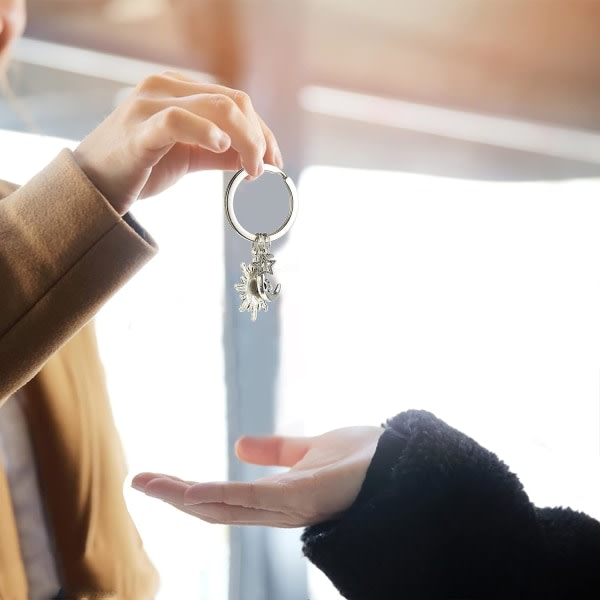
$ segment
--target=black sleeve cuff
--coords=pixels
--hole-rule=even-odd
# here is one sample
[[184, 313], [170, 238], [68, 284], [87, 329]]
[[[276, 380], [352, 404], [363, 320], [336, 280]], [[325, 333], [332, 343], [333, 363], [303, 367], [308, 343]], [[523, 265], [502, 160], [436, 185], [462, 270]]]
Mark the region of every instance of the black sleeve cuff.
[[136, 220], [131, 213], [125, 213], [122, 218], [143, 240], [147, 242], [152, 246], [156, 248], [157, 246], [155, 241], [150, 235]]
[[538, 564], [539, 535], [534, 510], [519, 481], [497, 457], [466, 436], [425, 411], [406, 411], [387, 422], [360, 493], [353, 505], [337, 519], [307, 528], [303, 534], [304, 552], [332, 581], [345, 597], [354, 600], [473, 598], [526, 598]]

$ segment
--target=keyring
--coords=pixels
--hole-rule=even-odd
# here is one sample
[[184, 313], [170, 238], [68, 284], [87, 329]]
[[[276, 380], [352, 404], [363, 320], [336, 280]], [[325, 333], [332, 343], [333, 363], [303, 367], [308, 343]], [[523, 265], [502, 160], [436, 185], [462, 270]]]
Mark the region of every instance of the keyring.
[[237, 171], [229, 183], [225, 193], [225, 212], [228, 220], [234, 230], [242, 237], [252, 242], [252, 262], [248, 265], [241, 263], [242, 275], [239, 283], [233, 287], [240, 293], [241, 304], [239, 308], [240, 312], [249, 312], [252, 321], [256, 321], [259, 310], [268, 311], [268, 303], [275, 300], [279, 295], [281, 288], [280, 284], [275, 285], [267, 278], [267, 274], [273, 274], [274, 256], [270, 251], [271, 241], [279, 239], [289, 231], [296, 218], [298, 210], [298, 201], [296, 189], [292, 180], [281, 170], [275, 166], [266, 163], [263, 170], [267, 173], [273, 173], [281, 176], [288, 190], [289, 202], [289, 210], [286, 219], [279, 229], [270, 234], [262, 233], [253, 234], [245, 229], [240, 223], [235, 214], [233, 204], [235, 193], [240, 184], [248, 174], [243, 168]]
[[[271, 241], [275, 241], [287, 233], [292, 226], [297, 215], [298, 208], [297, 193], [295, 185], [289, 176], [275, 165], [265, 164], [263, 169], [267, 173], [271, 173], [280, 175], [288, 189], [289, 203], [289, 210], [286, 219], [279, 229], [270, 234], [266, 234]], [[250, 241], [255, 241], [257, 234], [253, 234], [244, 228], [236, 217], [233, 206], [235, 194], [240, 184], [248, 174], [245, 169], [241, 169], [235, 173], [230, 181], [225, 192], [225, 210], [228, 221], [236, 232], [241, 236]]]

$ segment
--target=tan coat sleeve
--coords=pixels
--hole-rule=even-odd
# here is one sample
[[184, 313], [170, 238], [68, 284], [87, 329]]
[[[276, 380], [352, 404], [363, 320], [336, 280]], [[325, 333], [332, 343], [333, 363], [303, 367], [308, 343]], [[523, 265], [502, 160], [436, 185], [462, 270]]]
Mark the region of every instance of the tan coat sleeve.
[[64, 149], [56, 159], [28, 183], [0, 200], [0, 403], [37, 373], [49, 357], [90, 320], [106, 300], [136, 272], [156, 251], [155, 242], [130, 217], [122, 218], [92, 184], [78, 167], [70, 151]]

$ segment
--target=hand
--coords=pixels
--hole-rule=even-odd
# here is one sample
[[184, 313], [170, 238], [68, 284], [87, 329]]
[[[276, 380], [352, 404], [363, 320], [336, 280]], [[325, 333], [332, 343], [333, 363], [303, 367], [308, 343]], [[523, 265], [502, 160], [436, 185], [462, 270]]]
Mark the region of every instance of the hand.
[[81, 142], [74, 152], [76, 161], [92, 182], [120, 214], [124, 214], [138, 197], [147, 197], [164, 190], [189, 172], [205, 169], [236, 170], [242, 166], [252, 178], [262, 174], [264, 160], [282, 168], [281, 155], [274, 136], [255, 111], [248, 96], [244, 92], [213, 84], [201, 83], [177, 73], [168, 73], [146, 77], [112, 114]]
[[324, 521], [347, 509], [356, 500], [383, 429], [378, 427], [350, 427], [332, 431], [316, 437], [287, 437], [283, 436], [241, 437], [236, 444], [236, 455], [247, 463], [291, 467], [286, 472], [247, 483], [237, 482], [196, 483], [182, 480], [172, 476], [153, 473], [141, 473], [134, 478], [132, 486], [148, 495], [164, 500], [179, 509], [210, 523], [246, 525], [263, 525], [279, 527], [302, 527]]

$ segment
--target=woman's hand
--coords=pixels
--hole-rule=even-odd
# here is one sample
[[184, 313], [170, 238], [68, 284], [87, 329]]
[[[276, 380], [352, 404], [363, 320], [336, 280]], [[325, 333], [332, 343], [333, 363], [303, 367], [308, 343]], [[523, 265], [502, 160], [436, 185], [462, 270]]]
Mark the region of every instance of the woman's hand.
[[262, 174], [264, 161], [282, 168], [282, 158], [274, 136], [255, 111], [249, 98], [244, 92], [213, 84], [200, 83], [181, 74], [169, 72], [145, 78], [112, 114], [81, 142], [74, 152], [75, 159], [92, 182], [120, 214], [124, 214], [138, 197], [148, 197], [166, 189], [187, 173], [203, 169], [235, 170], [243, 166], [252, 178]]
[[316, 437], [287, 437], [283, 436], [241, 437], [236, 444], [236, 453], [239, 458], [248, 463], [289, 467], [288, 471], [249, 483], [235, 482], [196, 483], [182, 480], [175, 477], [153, 473], [143, 473], [136, 476], [132, 483], [133, 487], [151, 496], [164, 500], [179, 509], [210, 523], [261, 525], [280, 527], [297, 527], [310, 525], [326, 520], [347, 509], [356, 500], [383, 429], [378, 427], [349, 427], [332, 431]]

